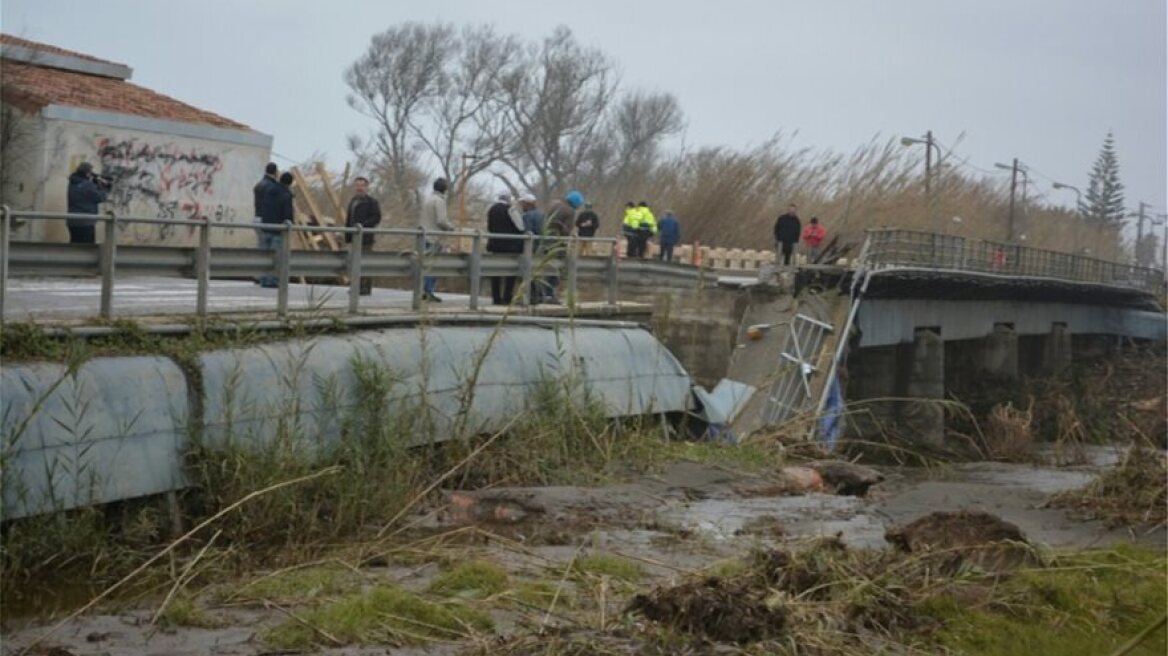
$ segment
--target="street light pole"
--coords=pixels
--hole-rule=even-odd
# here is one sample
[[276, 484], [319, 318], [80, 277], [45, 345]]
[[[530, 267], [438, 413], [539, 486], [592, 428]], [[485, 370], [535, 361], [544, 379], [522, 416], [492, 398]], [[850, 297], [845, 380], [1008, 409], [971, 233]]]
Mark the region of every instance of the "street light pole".
[[995, 167], [1006, 170], [1011, 170], [1011, 181], [1009, 211], [1008, 234], [1008, 241], [1013, 241], [1015, 237], [1015, 202], [1018, 174], [1021, 173], [1026, 177], [1026, 171], [1025, 166], [1021, 164], [1017, 158], [1013, 158], [1012, 165], [1007, 165], [999, 163], [995, 163]]
[[1081, 241], [1080, 237], [1083, 225], [1086, 219], [1081, 210], [1082, 206], [1082, 193], [1077, 187], [1054, 181], [1052, 185], [1055, 190], [1061, 190], [1068, 189], [1074, 191], [1077, 197], [1075, 214], [1079, 216], [1074, 233], [1074, 250], [1077, 255], [1079, 253]]
[[909, 146], [917, 144], [924, 144], [926, 147], [925, 170], [925, 193], [929, 208], [930, 219], [936, 233], [937, 223], [937, 219], [935, 211], [933, 209], [933, 198], [931, 190], [932, 166], [932, 157], [933, 149], [937, 148], [937, 159], [939, 164], [941, 159], [941, 155], [939, 147], [934, 139], [932, 131], [928, 130], [923, 138], [901, 137], [901, 144], [904, 146]]

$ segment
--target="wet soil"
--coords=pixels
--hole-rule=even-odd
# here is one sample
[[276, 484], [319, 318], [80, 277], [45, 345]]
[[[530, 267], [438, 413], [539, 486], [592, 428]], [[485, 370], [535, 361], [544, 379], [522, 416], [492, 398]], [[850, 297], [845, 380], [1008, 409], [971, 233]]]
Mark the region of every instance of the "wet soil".
[[[1168, 543], [1164, 527], [1148, 532], [1106, 528], [1102, 522], [1082, 522], [1062, 510], [1042, 506], [1052, 493], [1085, 486], [1099, 469], [1116, 459], [1115, 451], [1097, 450], [1091, 464], [1061, 469], [1002, 463], [965, 463], [931, 470], [887, 467], [877, 468], [883, 480], [871, 487], [866, 497], [843, 496], [824, 491], [793, 495], [780, 476], [747, 474], [701, 463], [678, 463], [661, 474], [599, 488], [570, 487], [516, 488], [448, 493], [443, 501], [412, 519], [416, 535], [434, 535], [473, 525], [481, 538], [458, 545], [457, 557], [490, 560], [506, 569], [514, 582], [549, 582], [569, 593], [583, 584], [568, 575], [575, 561], [599, 553], [633, 562], [642, 574], [636, 582], [603, 576], [605, 593], [598, 602], [601, 616], [615, 617], [625, 609], [637, 587], [691, 584], [694, 573], [757, 548], [775, 548], [812, 538], [834, 538], [851, 549], [885, 549], [887, 530], [938, 512], [988, 512], [1008, 523], [1035, 546], [1074, 549], [1135, 542], [1163, 547]], [[211, 628], [151, 626], [150, 621], [160, 599], [129, 608], [108, 605], [65, 624], [40, 645], [60, 649], [58, 656], [174, 654], [254, 655], [275, 653], [259, 637], [265, 629], [288, 620], [287, 608], [219, 603], [214, 592], [204, 591], [198, 601], [215, 625]], [[396, 564], [361, 569], [367, 585], [383, 582], [424, 593], [443, 566], [440, 558], [408, 565]], [[46, 617], [15, 622], [10, 615], [5, 621], [19, 625], [4, 632], [0, 654], [17, 654], [55, 623]], [[350, 647], [319, 651], [328, 654], [454, 654], [467, 644], [443, 643], [422, 648]], [[775, 619], [760, 601], [729, 588], [705, 591], [743, 606], [741, 618], [764, 618], [759, 627]], [[500, 634], [531, 624], [533, 613], [498, 605], [488, 608]], [[643, 603], [643, 614], [669, 611], [656, 600]], [[555, 613], [535, 612], [536, 619], [557, 626]], [[701, 608], [694, 608], [695, 622], [710, 622]]]

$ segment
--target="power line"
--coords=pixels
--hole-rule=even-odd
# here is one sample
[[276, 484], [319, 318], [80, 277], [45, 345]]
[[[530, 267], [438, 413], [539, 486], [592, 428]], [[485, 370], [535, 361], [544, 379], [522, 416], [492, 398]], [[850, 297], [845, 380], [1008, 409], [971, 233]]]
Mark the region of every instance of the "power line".
[[934, 138], [933, 142], [945, 150], [946, 154], [955, 159], [958, 166], [968, 168], [987, 175], [999, 175], [996, 171], [983, 168], [973, 164], [969, 163], [969, 157], [962, 158], [958, 155], [949, 147], [940, 142]]

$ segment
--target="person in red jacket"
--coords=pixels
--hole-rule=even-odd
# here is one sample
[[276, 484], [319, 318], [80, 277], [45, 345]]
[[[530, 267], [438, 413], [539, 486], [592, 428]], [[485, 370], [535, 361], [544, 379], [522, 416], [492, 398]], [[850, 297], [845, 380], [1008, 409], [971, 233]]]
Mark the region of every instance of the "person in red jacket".
[[819, 256], [822, 243], [826, 236], [826, 231], [822, 225], [820, 225], [817, 217], [812, 217], [809, 224], [804, 229], [801, 236], [801, 240], [806, 246], [806, 253], [809, 263], [815, 263]]

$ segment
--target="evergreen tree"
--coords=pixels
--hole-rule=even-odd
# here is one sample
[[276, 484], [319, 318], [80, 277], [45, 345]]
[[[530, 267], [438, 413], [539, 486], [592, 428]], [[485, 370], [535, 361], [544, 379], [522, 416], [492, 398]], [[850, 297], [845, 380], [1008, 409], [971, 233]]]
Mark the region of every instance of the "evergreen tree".
[[1097, 221], [1103, 225], [1119, 225], [1124, 221], [1124, 206], [1123, 185], [1119, 179], [1119, 167], [1115, 152], [1113, 135], [1109, 132], [1106, 137], [1101, 150], [1090, 174], [1088, 187], [1084, 200], [1080, 203], [1079, 210], [1084, 216]]

